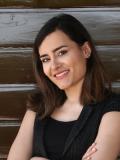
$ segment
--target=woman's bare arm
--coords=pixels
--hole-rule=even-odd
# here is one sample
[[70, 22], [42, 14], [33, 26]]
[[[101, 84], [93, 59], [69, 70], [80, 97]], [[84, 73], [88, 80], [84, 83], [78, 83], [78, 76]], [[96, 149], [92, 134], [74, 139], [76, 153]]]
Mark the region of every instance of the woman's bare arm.
[[17, 135], [12, 145], [8, 155], [8, 159], [6, 160], [30, 160], [30, 158], [32, 153], [32, 149], [33, 133], [33, 129], [35, 117], [36, 113], [32, 111], [28, 110], [25, 114], [25, 115], [21, 124], [21, 126]]
[[92, 160], [116, 160], [117, 157], [120, 152], [120, 112], [108, 112], [103, 116], [99, 129], [98, 134], [96, 140], [96, 144], [97, 152], [95, 152], [92, 156]]

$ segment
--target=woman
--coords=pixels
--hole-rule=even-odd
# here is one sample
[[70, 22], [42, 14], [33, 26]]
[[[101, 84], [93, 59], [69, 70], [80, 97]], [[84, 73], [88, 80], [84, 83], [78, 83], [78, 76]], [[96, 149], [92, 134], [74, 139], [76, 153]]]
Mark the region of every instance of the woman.
[[38, 84], [39, 90], [29, 98], [28, 105], [28, 109], [26, 113], [17, 136], [13, 144], [9, 153], [8, 160], [29, 160], [27, 159], [36, 160], [48, 159], [55, 160], [78, 160], [83, 159], [102, 160], [115, 160], [120, 152], [120, 97], [111, 92], [111, 87], [101, 62], [98, 56], [93, 42], [89, 34], [83, 25], [71, 15], [64, 14], [53, 17], [42, 27], [37, 36], [34, 45], [34, 51], [33, 58], [34, 62], [35, 74]]

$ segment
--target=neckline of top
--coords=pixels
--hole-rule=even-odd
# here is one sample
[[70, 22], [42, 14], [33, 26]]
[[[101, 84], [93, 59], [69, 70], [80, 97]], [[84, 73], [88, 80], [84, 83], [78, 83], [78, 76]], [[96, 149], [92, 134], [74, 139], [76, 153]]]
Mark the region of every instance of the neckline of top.
[[69, 123], [75, 123], [77, 120], [64, 121], [56, 119], [50, 116], [49, 115], [49, 119], [50, 119], [55, 122], [60, 123], [68, 124]]

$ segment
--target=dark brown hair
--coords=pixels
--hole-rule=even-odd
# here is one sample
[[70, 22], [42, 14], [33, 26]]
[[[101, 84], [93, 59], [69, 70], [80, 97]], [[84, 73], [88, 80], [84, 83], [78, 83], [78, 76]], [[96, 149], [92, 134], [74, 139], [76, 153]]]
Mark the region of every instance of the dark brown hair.
[[45, 38], [51, 33], [57, 30], [60, 30], [64, 32], [68, 37], [79, 45], [83, 45], [86, 41], [88, 42], [91, 48], [92, 52], [90, 58], [88, 58], [87, 63], [87, 69], [85, 77], [82, 88], [82, 94], [81, 92], [80, 102], [84, 105], [88, 104], [102, 101], [106, 96], [105, 92], [107, 87], [107, 91], [111, 89], [111, 84], [108, 80], [103, 66], [97, 54], [94, 44], [90, 35], [86, 29], [77, 19], [70, 15], [66, 14], [62, 14], [56, 16], [52, 18], [42, 27], [37, 36], [35, 40], [33, 57], [35, 76], [37, 81], [38, 87], [38, 91], [30, 96], [29, 95], [28, 104], [27, 102], [28, 107], [35, 111], [39, 113], [41, 118], [44, 118], [51, 114], [55, 108], [55, 107], [59, 107], [65, 102], [66, 98], [65, 92], [64, 91], [59, 89], [56, 85], [47, 78], [43, 71], [42, 63], [41, 62], [39, 57], [39, 53], [38, 49]]

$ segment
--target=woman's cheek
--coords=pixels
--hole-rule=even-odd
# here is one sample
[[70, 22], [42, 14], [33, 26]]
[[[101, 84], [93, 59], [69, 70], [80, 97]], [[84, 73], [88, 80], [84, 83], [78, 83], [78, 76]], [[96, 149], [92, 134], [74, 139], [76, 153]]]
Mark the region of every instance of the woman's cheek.
[[46, 76], [48, 76], [49, 72], [49, 68], [45, 63], [43, 66], [43, 71]]

